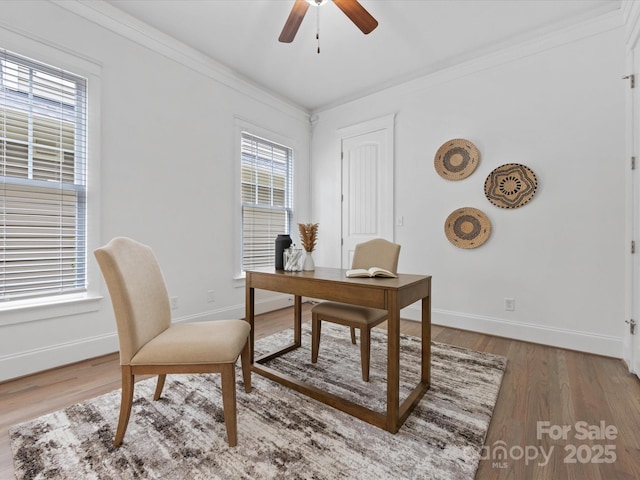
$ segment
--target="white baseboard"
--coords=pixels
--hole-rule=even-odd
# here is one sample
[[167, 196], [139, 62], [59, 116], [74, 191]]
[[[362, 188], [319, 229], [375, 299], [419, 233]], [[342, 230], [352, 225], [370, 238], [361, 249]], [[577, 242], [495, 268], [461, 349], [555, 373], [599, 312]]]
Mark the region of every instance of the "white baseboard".
[[2, 356], [0, 358], [0, 382], [60, 366], [84, 360], [90, 358], [118, 351], [117, 334], [115, 332], [107, 334], [86, 338]]
[[[21, 352], [0, 356], [0, 382], [68, 364], [107, 354], [118, 351], [118, 342], [114, 323], [114, 332], [102, 335], [84, 338]], [[231, 318], [245, 318], [245, 303], [238, 305], [188, 316], [174, 318], [173, 322], [180, 323], [190, 321], [196, 321], [215, 320]], [[264, 300], [257, 300], [255, 306], [256, 314], [259, 314], [287, 307], [293, 305], [293, 297], [289, 295], [278, 295]]]
[[[617, 358], [621, 358], [623, 350], [623, 339], [615, 337], [521, 323], [507, 320], [436, 309], [432, 309], [432, 324], [547, 345]], [[115, 332], [111, 333], [48, 346], [41, 348], [0, 356], [0, 382], [67, 364], [118, 351], [117, 336]], [[175, 318], [175, 322], [215, 320], [229, 318], [245, 318], [245, 304], [240, 304], [226, 308], [204, 312], [194, 315]], [[293, 305], [293, 297], [288, 295], [278, 295], [264, 300], [256, 301], [255, 310], [259, 314], [287, 307]], [[420, 306], [411, 306], [402, 310], [402, 318], [419, 321], [421, 317]]]
[[[432, 309], [432, 324], [518, 340], [550, 346], [617, 358], [621, 358], [623, 350], [623, 338], [594, 334], [590, 333], [524, 323], [502, 319], [436, 309]], [[420, 321], [421, 317], [421, 311], [419, 306], [411, 306], [402, 310], [402, 318]]]

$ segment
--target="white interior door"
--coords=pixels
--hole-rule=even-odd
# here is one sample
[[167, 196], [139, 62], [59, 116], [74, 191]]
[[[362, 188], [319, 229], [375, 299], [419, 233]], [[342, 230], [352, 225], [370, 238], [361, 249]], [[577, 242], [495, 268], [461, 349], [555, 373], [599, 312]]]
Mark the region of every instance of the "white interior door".
[[341, 262], [343, 268], [350, 268], [355, 247], [359, 243], [375, 238], [384, 238], [393, 242], [394, 230], [393, 124], [395, 117], [391, 116], [350, 127], [340, 130], [342, 153], [342, 249]]

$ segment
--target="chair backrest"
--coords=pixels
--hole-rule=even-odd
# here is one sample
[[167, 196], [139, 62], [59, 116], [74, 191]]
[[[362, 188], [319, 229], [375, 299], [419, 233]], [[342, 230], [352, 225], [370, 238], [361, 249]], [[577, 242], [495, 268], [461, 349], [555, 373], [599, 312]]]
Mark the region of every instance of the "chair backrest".
[[356, 269], [367, 269], [371, 267], [378, 267], [397, 273], [398, 260], [401, 246], [383, 239], [379, 238], [357, 244], [355, 249], [351, 268]]
[[120, 364], [126, 365], [140, 348], [171, 325], [171, 315], [169, 298], [161, 269], [151, 248], [128, 238], [116, 237], [103, 247], [96, 249], [94, 253], [106, 282], [110, 294], [117, 326], [120, 349]]

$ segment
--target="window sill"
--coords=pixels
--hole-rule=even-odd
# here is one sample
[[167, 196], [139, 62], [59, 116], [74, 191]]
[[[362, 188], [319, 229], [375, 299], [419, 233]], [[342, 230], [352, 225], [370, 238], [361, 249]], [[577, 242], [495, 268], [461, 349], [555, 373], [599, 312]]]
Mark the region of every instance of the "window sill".
[[103, 297], [89, 294], [83, 294], [81, 295], [71, 295], [53, 299], [52, 298], [24, 301], [8, 302], [5, 304], [0, 304], [0, 327], [9, 325], [49, 319], [80, 314], [97, 311], [100, 307], [100, 302]]
[[240, 288], [245, 287], [245, 283], [246, 279], [244, 272], [233, 278], [234, 287], [236, 288]]

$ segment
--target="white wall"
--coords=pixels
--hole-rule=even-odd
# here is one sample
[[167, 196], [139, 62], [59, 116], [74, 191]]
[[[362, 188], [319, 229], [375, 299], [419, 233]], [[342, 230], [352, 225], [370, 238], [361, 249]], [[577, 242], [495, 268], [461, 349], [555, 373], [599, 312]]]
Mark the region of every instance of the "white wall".
[[[321, 235], [315, 258], [318, 265], [340, 266], [340, 159], [337, 129], [395, 112], [395, 216], [403, 216], [403, 226], [396, 226], [394, 239], [402, 245], [399, 267], [402, 272], [433, 274], [433, 319], [435, 323], [619, 357], [622, 353], [625, 300], [625, 174], [628, 163], [625, 153], [625, 75], [624, 38], [621, 13], [615, 12], [601, 18], [409, 83], [318, 113], [314, 123], [311, 156], [312, 160], [313, 222], [319, 222]], [[528, 165], [536, 173], [540, 188], [532, 201], [521, 208], [510, 210], [494, 207], [485, 197], [483, 187], [486, 177], [496, 166], [513, 162]], [[466, 206], [478, 208], [487, 213], [493, 228], [490, 240], [478, 249], [462, 250], [450, 244], [444, 234], [444, 220], [453, 210]], [[438, 177], [433, 165], [434, 154], [445, 141], [455, 138], [469, 138], [481, 152], [480, 166], [469, 178], [454, 183]], [[504, 297], [515, 298], [514, 312], [504, 311]], [[409, 308], [403, 315], [419, 319], [417, 308]]]
[[[2, 1], [0, 20], [0, 46], [20, 53], [23, 48], [38, 61], [50, 58], [52, 49], [65, 55], [78, 56], [99, 67], [101, 104], [89, 106], [100, 111], [99, 125], [89, 135], [100, 139], [99, 158], [89, 159], [89, 173], [96, 187], [89, 196], [100, 194], [100, 221], [91, 231], [101, 233], [90, 241], [97, 246], [118, 235], [130, 236], [153, 247], [162, 266], [170, 294], [179, 297], [180, 308], [174, 311], [174, 320], [244, 317], [244, 284], [234, 278], [239, 270], [234, 264], [234, 249], [238, 243], [234, 230], [234, 215], [240, 210], [233, 179], [236, 162], [235, 127], [238, 118], [288, 139], [295, 150], [296, 172], [297, 203], [295, 212], [304, 220], [308, 215], [308, 164], [310, 129], [306, 113], [218, 71], [216, 66], [189, 50], [172, 45], [178, 53], [160, 55], [147, 35], [138, 35], [144, 45], [126, 38], [54, 3], [46, 2]], [[105, 295], [94, 312], [9, 324], [0, 318], [0, 381], [51, 367], [117, 350], [114, 321], [109, 298], [98, 274], [98, 284], [91, 285], [92, 290]], [[282, 304], [271, 297], [261, 296], [262, 307]], [[216, 303], [207, 303], [207, 290], [215, 290]], [[9, 314], [26, 319], [28, 315], [18, 312], [0, 312], [6, 319]], [[95, 273], [97, 266], [90, 252], [89, 267]]]
[[[151, 245], [160, 259], [171, 295], [179, 297], [181, 307], [174, 311], [176, 320], [235, 317], [244, 315], [244, 289], [233, 264], [235, 191], [232, 179], [235, 158], [234, 127], [238, 118], [290, 139], [296, 151], [296, 208], [300, 221], [320, 222], [319, 246], [314, 255], [317, 265], [340, 265], [340, 162], [336, 129], [396, 112], [396, 215], [404, 216], [404, 226], [396, 228], [396, 240], [403, 245], [400, 263], [402, 271], [433, 274], [434, 322], [620, 357], [624, 315], [625, 202], [624, 107], [624, 42], [620, 18], [612, 14], [557, 34], [319, 113], [309, 154], [309, 128], [305, 112], [243, 83], [193, 51], [171, 44], [171, 53], [158, 53], [167, 39], [111, 22], [109, 29], [97, 25], [106, 19], [91, 10], [93, 3], [3, 1], [0, 17], [0, 47], [50, 58], [52, 50], [83, 58], [98, 67], [100, 78], [99, 133], [99, 172], [89, 170], [100, 198], [99, 224], [92, 227], [96, 246], [117, 235], [129, 235]], [[17, 323], [5, 322], [6, 312], [0, 312], [0, 381], [115, 350], [117, 346], [110, 301], [106, 295], [91, 312]], [[502, 210], [490, 204], [483, 195], [483, 181], [492, 169], [506, 162], [524, 163], [536, 172], [541, 187], [533, 201], [519, 210]], [[444, 236], [444, 220], [451, 211], [462, 206], [481, 208], [493, 222], [493, 235], [480, 249], [467, 251], [451, 246]], [[459, 137], [469, 138], [479, 147], [482, 160], [474, 175], [460, 182], [446, 182], [433, 169], [433, 154], [444, 141]], [[503, 311], [503, 297], [515, 297], [516, 312]], [[280, 305], [282, 299], [262, 296], [262, 308]], [[215, 290], [216, 303], [206, 303], [206, 291]], [[100, 280], [91, 285], [92, 290], [107, 294]], [[417, 317], [417, 309], [408, 309], [404, 314]], [[90, 254], [90, 268], [97, 269]]]

